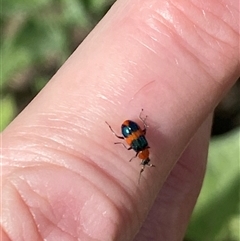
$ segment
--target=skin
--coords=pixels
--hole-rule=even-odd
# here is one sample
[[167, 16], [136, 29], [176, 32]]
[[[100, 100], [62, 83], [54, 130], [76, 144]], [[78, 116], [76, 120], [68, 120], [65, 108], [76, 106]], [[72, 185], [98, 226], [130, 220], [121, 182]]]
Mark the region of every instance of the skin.
[[[205, 170], [212, 112], [216, 106], [239, 76], [239, 8], [237, 0], [207, 1], [156, 1], [119, 0], [99, 24], [66, 62], [41, 92], [28, 106], [2, 133], [2, 157], [1, 240], [48, 240], [127, 241], [166, 240], [175, 241], [182, 239], [202, 184]], [[112, 145], [116, 140], [105, 123], [106, 120], [120, 135], [120, 126], [125, 119], [131, 119], [141, 124], [137, 117], [143, 107], [148, 123], [147, 137], [150, 147], [151, 163], [157, 166], [150, 168], [146, 167], [138, 185], [139, 167], [140, 159], [127, 162], [135, 152], [126, 150], [120, 145]]]

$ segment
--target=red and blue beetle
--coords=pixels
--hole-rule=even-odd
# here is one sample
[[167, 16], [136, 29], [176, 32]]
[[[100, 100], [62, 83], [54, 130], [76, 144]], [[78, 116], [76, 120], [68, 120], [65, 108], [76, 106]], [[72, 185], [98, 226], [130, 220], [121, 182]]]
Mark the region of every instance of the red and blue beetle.
[[146, 135], [147, 127], [146, 120], [147, 116], [143, 119], [141, 115], [143, 111], [143, 109], [142, 109], [139, 115], [139, 119], [143, 122], [144, 128], [145, 129], [141, 129], [137, 123], [131, 120], [125, 120], [122, 125], [121, 127], [121, 131], [123, 136], [120, 136], [115, 133], [110, 125], [106, 122], [112, 132], [117, 138], [121, 139], [125, 139], [126, 143], [130, 146], [128, 148], [124, 143], [120, 142], [116, 142], [113, 144], [121, 144], [128, 150], [129, 150], [133, 149], [136, 153], [129, 161], [137, 157], [142, 160], [141, 161], [140, 165], [142, 166], [140, 172], [139, 179], [140, 181], [141, 173], [145, 170], [145, 166], [154, 167], [156, 166], [150, 163], [149, 152], [149, 146], [145, 136]]

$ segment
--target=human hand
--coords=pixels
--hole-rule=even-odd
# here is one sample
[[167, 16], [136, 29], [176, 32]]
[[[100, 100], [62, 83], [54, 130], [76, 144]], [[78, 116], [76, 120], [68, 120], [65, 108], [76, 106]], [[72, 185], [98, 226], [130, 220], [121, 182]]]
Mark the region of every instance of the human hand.
[[[105, 17], [34, 100], [6, 129], [2, 134], [2, 240], [96, 240], [107, 241], [111, 240], [124, 241], [166, 240], [173, 241], [182, 239], [202, 184], [205, 169], [212, 114], [214, 108], [239, 75], [239, 36], [238, 21], [239, 11], [237, 1], [174, 1], [122, 1], [117, 2]], [[142, 107], [148, 116], [147, 122], [149, 126], [147, 137], [150, 147], [150, 159], [156, 168], [147, 168], [142, 174], [140, 186], [137, 182], [140, 168], [138, 159], [128, 162], [133, 153], [119, 146], [114, 146], [115, 139], [104, 121], [108, 121], [116, 131], [125, 119], [136, 120]]]

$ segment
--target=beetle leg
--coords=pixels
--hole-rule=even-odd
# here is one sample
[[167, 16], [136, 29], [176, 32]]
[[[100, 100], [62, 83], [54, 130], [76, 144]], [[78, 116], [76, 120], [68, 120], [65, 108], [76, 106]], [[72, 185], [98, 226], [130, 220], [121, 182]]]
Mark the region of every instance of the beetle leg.
[[116, 142], [113, 144], [120, 144], [124, 146], [127, 150], [131, 150], [132, 149], [131, 145], [130, 147], [127, 147], [124, 143], [120, 142]]
[[135, 152], [137, 153], [128, 161], [130, 162], [135, 158], [138, 156], [139, 152]]
[[146, 165], [150, 167], [157, 167], [153, 164], [151, 164], [147, 162], [147, 163], [143, 161], [142, 161], [140, 165], [142, 165], [139, 176], [138, 183], [139, 185], [140, 183], [141, 176], [142, 172], [146, 169], [145, 168]]
[[145, 165], [142, 165], [139, 176], [138, 180], [138, 184], [140, 184], [141, 175], [145, 168]]
[[124, 139], [124, 137], [122, 136], [117, 135], [109, 124], [105, 121], [105, 122], [109, 127], [111, 131], [116, 137], [120, 139]]

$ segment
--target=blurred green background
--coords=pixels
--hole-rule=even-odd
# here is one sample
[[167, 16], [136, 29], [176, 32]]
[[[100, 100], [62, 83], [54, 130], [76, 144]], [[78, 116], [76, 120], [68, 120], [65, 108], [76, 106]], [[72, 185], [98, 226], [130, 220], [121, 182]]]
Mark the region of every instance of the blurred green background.
[[[58, 1], [52, 0], [10, 0], [1, 2], [1, 60], [1, 130], [30, 102], [59, 68], [113, 4], [114, 0], [62, 0]], [[204, 185], [190, 223], [186, 236], [184, 241], [240, 241], [240, 207], [239, 203], [240, 185], [240, 91], [240, 81], [238, 80], [234, 87], [216, 109], [209, 154], [209, 161]]]

